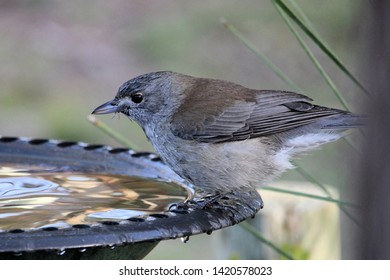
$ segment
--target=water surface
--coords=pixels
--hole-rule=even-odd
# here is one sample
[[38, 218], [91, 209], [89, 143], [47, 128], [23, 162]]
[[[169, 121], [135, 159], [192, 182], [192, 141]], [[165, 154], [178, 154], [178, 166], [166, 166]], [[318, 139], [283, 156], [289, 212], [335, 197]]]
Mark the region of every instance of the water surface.
[[68, 172], [59, 172], [53, 169], [36, 166], [13, 166], [1, 165], [0, 170], [0, 231], [15, 229], [34, 229], [43, 227], [54, 226], [60, 228], [68, 227], [75, 224], [91, 224], [102, 221], [111, 220], [120, 220], [155, 213], [160, 213], [166, 211], [169, 205], [176, 202], [184, 201], [189, 195], [188, 190], [174, 183], [160, 180], [131, 176], [74, 173]]

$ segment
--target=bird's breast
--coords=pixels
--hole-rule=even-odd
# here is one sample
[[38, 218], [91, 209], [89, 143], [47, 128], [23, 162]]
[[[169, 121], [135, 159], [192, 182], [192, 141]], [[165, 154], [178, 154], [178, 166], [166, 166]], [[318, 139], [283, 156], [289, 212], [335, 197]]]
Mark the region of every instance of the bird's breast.
[[203, 143], [190, 140], [185, 140], [175, 136], [169, 130], [163, 129], [154, 129], [146, 132], [156, 151], [166, 164], [178, 174], [179, 176], [198, 187], [207, 190], [228, 190], [245, 186], [259, 186], [272, 178], [279, 172], [275, 163], [274, 155], [267, 145], [256, 139], [215, 144], [211, 143]]

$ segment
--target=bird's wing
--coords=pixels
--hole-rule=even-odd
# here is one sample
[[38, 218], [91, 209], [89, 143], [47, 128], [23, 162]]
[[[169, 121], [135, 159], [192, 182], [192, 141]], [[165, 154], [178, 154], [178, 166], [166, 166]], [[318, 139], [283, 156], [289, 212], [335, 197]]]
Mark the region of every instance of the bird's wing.
[[201, 100], [197, 100], [196, 105], [184, 110], [179, 111], [172, 117], [171, 128], [173, 134], [183, 139], [214, 143], [243, 140], [258, 137], [271, 135], [312, 123], [320, 118], [339, 114], [344, 111], [317, 106], [310, 103], [312, 100], [306, 96], [292, 92], [280, 91], [257, 91], [252, 98], [247, 98], [246, 101], [238, 100], [234, 100], [223, 110], [216, 110], [212, 108], [219, 106], [213, 102], [211, 107], [208, 100], [208, 105]]

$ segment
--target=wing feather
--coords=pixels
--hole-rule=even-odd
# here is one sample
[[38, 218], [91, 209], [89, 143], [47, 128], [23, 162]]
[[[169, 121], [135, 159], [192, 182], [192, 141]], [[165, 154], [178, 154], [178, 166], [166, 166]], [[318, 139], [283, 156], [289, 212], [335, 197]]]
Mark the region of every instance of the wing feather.
[[[231, 99], [223, 100], [221, 104], [215, 103], [216, 109], [208, 108], [207, 111], [209, 115], [205, 117], [201, 115], [202, 109], [207, 106], [207, 100], [202, 99], [198, 99], [195, 108], [187, 106], [187, 110], [176, 113], [172, 118], [171, 127], [173, 133], [177, 136], [187, 140], [195, 140], [201, 142], [206, 142], [217, 143], [231, 141], [238, 141], [257, 137], [268, 136], [313, 123], [320, 119], [348, 112], [322, 107], [311, 104], [311, 99], [303, 95], [292, 92], [284, 91], [257, 91], [251, 90], [251, 96], [246, 96], [245, 101], [234, 96], [226, 96]], [[222, 106], [226, 107], [221, 109]]]

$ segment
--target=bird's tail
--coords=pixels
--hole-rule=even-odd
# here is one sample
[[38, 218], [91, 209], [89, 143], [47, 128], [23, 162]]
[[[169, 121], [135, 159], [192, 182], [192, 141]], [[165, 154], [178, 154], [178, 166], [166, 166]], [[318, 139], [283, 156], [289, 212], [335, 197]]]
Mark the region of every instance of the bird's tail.
[[366, 124], [367, 120], [368, 119], [364, 116], [359, 115], [347, 112], [345, 112], [345, 113], [328, 118], [324, 119], [323, 120], [322, 129], [340, 130], [344, 130], [354, 128], [358, 128], [362, 127]]

